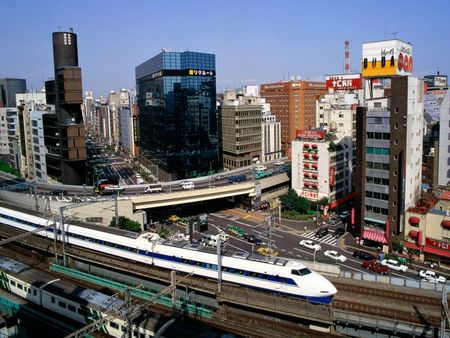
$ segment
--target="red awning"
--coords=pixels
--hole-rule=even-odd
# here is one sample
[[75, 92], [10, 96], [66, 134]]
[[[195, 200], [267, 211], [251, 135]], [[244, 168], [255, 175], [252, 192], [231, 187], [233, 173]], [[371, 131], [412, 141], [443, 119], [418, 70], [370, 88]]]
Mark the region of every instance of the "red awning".
[[304, 156], [305, 158], [309, 158], [309, 154], [307, 153], [305, 153]]
[[318, 174], [314, 173], [313, 172], [312, 177], [313, 177], [317, 178], [318, 176]]
[[410, 217], [409, 220], [409, 222], [412, 224], [419, 224], [420, 222], [420, 218], [416, 217], [412, 216], [414, 217]]
[[308, 148], [311, 146], [307, 143], [304, 143], [303, 147], [304, 145], [304, 148]]
[[450, 220], [444, 220], [441, 222], [441, 226], [446, 229], [450, 229]]
[[308, 163], [304, 163], [304, 167], [307, 168], [309, 168], [310, 164]]
[[446, 257], [450, 257], [450, 251], [437, 248], [434, 247], [424, 246], [423, 251], [429, 253], [437, 255]]
[[308, 177], [311, 175], [309, 173], [305, 172], [304, 175], [304, 177]]
[[313, 168], [317, 168], [319, 166], [315, 163], [313, 163], [312, 166]]
[[315, 158], [318, 158], [319, 156], [319, 155], [314, 153], [312, 156]]
[[387, 243], [387, 240], [385, 236], [385, 233], [381, 231], [371, 230], [365, 230], [362, 237], [373, 241], [385, 244]]
[[312, 148], [317, 148], [318, 147], [317, 144], [312, 144]]
[[405, 241], [404, 240], [403, 245], [406, 247], [410, 249], [421, 250], [421, 246], [411, 242]]
[[409, 237], [413, 238], [417, 238], [418, 236], [418, 231], [414, 230], [410, 230], [408, 234]]

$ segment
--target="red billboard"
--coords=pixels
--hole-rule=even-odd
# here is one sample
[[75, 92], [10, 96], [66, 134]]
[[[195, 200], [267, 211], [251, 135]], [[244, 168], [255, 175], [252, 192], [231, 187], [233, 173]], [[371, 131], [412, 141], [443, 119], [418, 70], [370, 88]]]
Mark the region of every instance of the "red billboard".
[[321, 139], [325, 137], [325, 131], [321, 130], [296, 130], [296, 137], [302, 139]]
[[326, 77], [326, 89], [343, 90], [353, 90], [362, 89], [362, 79], [361, 74], [347, 74], [343, 75], [332, 75]]

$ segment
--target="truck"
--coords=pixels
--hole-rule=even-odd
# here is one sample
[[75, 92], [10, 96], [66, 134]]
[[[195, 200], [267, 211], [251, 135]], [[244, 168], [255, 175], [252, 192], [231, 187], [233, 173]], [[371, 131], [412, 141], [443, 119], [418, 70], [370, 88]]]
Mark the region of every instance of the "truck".
[[106, 184], [100, 184], [94, 187], [94, 193], [100, 195], [107, 195], [120, 194], [120, 192], [124, 191], [124, 187], [118, 186], [120, 185]]

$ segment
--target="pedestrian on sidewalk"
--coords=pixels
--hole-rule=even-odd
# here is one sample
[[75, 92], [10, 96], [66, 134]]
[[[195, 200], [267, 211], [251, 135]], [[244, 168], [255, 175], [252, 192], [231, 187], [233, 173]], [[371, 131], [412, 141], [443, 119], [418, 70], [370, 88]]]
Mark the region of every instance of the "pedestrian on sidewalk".
[[307, 230], [307, 226], [305, 224], [304, 228], [304, 232], [308, 231]]

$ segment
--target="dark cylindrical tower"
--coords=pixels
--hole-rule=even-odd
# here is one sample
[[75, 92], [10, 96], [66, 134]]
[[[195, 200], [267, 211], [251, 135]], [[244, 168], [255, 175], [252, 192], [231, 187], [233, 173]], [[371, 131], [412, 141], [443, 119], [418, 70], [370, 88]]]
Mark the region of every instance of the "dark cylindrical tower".
[[77, 39], [77, 34], [70, 32], [54, 32], [52, 35], [53, 43], [53, 47], [54, 65], [55, 69], [62, 67], [71, 67], [69, 66], [77, 67], [78, 65]]

